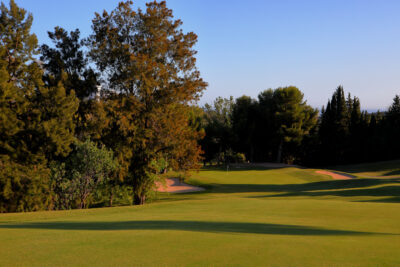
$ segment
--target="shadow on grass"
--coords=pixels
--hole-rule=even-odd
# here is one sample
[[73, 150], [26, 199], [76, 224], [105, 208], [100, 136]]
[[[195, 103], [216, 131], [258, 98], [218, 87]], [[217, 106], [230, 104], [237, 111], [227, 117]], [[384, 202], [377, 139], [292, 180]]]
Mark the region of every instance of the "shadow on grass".
[[387, 172], [383, 175], [385, 176], [389, 176], [400, 175], [400, 170], [394, 170], [392, 171]]
[[344, 189], [361, 188], [379, 185], [398, 183], [400, 184], [400, 177], [395, 179], [363, 179], [335, 180], [315, 182], [298, 184], [284, 184], [280, 185], [272, 184], [273, 185], [267, 184], [212, 184], [212, 192], [219, 193], [233, 193], [256, 192], [295, 192], [312, 191], [327, 190]]
[[[328, 181], [295, 185], [292, 184], [288, 185], [267, 185], [263, 189], [267, 192], [274, 192], [278, 193], [281, 192], [281, 194], [258, 196], [252, 196], [252, 198], [284, 197], [300, 196], [319, 197], [328, 196], [351, 197], [385, 197], [387, 198], [379, 199], [364, 200], [361, 202], [381, 202], [396, 203], [400, 202], [400, 179], [396, 178], [397, 179], [362, 179], [346, 180]], [[378, 187], [368, 188], [372, 186], [380, 186]]]
[[350, 173], [371, 172], [383, 172], [381, 176], [389, 176], [400, 175], [400, 160], [393, 160], [389, 161], [375, 162], [370, 163], [354, 164], [347, 165], [329, 166], [325, 167], [328, 169], [341, 171]]
[[279, 197], [290, 196], [341, 196], [345, 197], [358, 196], [372, 196], [377, 197], [382, 196], [391, 197], [395, 197], [399, 196], [400, 192], [400, 186], [383, 186], [385, 187], [373, 188], [361, 189], [339, 190], [322, 191], [314, 192], [292, 192], [279, 195]]
[[326, 229], [314, 227], [293, 225], [258, 223], [223, 222], [190, 221], [150, 220], [148, 221], [128, 221], [106, 222], [41, 222], [33, 223], [11, 224], [0, 224], [0, 229], [38, 229], [61, 230], [93, 230], [97, 231], [122, 230], [175, 230], [201, 232], [218, 233], [242, 233], [261, 234], [284, 235], [365, 235], [380, 234], [389, 235], [386, 233], [378, 233], [340, 230]]
[[225, 165], [218, 166], [212, 165], [214, 166], [208, 166], [202, 167], [202, 172], [213, 171], [227, 171], [231, 172], [250, 171], [256, 171], [275, 170], [280, 169], [291, 168], [293, 167], [302, 169], [302, 167], [292, 165], [278, 164], [264, 164], [266, 165], [260, 164], [253, 164], [249, 163], [251, 164], [230, 164], [228, 169]]
[[[280, 185], [272, 184], [213, 184], [205, 185], [206, 191], [197, 192], [182, 194], [178, 194], [182, 196], [173, 196], [178, 200], [187, 199], [185, 200], [193, 199], [194, 193], [198, 196], [210, 193], [268, 193], [267, 195], [253, 196], [249, 198], [291, 197], [296, 196], [321, 197], [326, 196], [353, 197], [387, 197], [381, 199], [361, 200], [364, 202], [375, 202], [400, 203], [400, 178], [377, 179], [369, 178], [358, 178], [347, 180], [334, 180], [314, 182], [298, 184], [284, 184]], [[165, 195], [159, 199], [166, 200], [172, 200], [171, 196]], [[200, 184], [199, 186], [204, 186]]]

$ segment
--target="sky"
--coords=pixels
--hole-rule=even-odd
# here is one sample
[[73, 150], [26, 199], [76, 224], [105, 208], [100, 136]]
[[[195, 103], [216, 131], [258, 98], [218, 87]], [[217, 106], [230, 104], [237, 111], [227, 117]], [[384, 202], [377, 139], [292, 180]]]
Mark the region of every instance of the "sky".
[[[218, 96], [226, 97], [247, 95], [255, 98], [262, 90], [292, 85], [296, 86], [303, 92], [308, 104], [319, 109], [325, 105], [338, 85], [342, 85], [346, 91], [360, 98], [362, 108], [372, 111], [387, 109], [395, 95], [400, 93], [400, 4], [398, 0], [278, 0], [167, 0], [167, 6], [172, 9], [175, 17], [183, 21], [182, 29], [186, 32], [192, 31], [198, 35], [197, 52], [197, 65], [204, 79], [209, 85], [198, 104], [211, 103]], [[94, 17], [94, 12], [110, 11], [116, 7], [119, 1], [111, 0], [16, 0], [17, 4], [33, 14], [34, 18], [32, 30], [38, 37], [39, 43], [50, 43], [46, 33], [57, 25], [69, 30], [80, 29], [83, 38], [91, 32], [91, 21]], [[134, 7], [144, 7], [146, 1], [134, 1]]]

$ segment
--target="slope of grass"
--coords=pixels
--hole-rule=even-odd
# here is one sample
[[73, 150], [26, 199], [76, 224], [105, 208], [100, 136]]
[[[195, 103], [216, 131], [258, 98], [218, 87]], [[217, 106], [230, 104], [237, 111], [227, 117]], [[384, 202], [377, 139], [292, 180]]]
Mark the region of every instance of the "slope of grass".
[[371, 176], [380, 176], [391, 177], [395, 176], [400, 177], [400, 160], [391, 160], [393, 161], [388, 161], [368, 163], [348, 165], [335, 166], [330, 168], [331, 169], [346, 172], [360, 177]]
[[398, 179], [358, 179], [342, 181], [333, 181], [324, 176], [315, 174], [313, 170], [293, 168], [275, 169], [245, 169], [229, 171], [216, 169], [205, 169], [193, 175], [188, 181], [194, 184], [207, 186], [208, 190], [204, 192], [177, 195], [159, 194], [160, 200], [148, 205], [84, 210], [11, 214], [0, 214], [0, 266], [68, 266], [77, 265], [118, 266], [150, 266], [196, 266], [223, 265], [256, 266], [260, 265], [301, 266], [400, 266], [400, 204], [393, 200], [400, 194]]

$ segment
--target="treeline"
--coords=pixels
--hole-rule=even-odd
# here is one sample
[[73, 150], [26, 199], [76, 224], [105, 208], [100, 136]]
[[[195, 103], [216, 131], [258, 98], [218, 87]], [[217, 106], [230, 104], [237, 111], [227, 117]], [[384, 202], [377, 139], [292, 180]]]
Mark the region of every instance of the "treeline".
[[340, 85], [335, 91], [325, 107], [319, 112], [307, 105], [300, 90], [294, 87], [271, 89], [261, 92], [256, 100], [246, 96], [232, 99], [217, 98], [212, 105], [206, 104], [204, 108], [205, 114], [203, 122], [206, 134], [205, 138], [201, 142], [205, 152], [204, 163], [224, 163], [242, 161], [258, 162], [271, 161], [302, 164], [308, 166], [314, 166], [342, 164], [396, 159], [400, 158], [400, 98], [396, 95], [388, 111], [371, 113], [361, 110], [359, 98], [346, 95], [343, 89]]
[[145, 204], [146, 198], [152, 195], [158, 175], [168, 169], [184, 172], [199, 167], [201, 150], [198, 141], [205, 135], [199, 126], [199, 111], [192, 106], [206, 86], [197, 69], [194, 46], [198, 38], [193, 32], [185, 33], [181, 30], [182, 21], [173, 19], [172, 11], [166, 7], [165, 2], [150, 2], [144, 11], [132, 9], [132, 1], [121, 2], [113, 11], [95, 15], [92, 21], [92, 32], [88, 37], [81, 38], [79, 29], [69, 32], [58, 26], [48, 33], [53, 44], [39, 46], [36, 36], [30, 30], [34, 17], [11, 0], [9, 6], [1, 3], [0, 12], [0, 212], [27, 211], [46, 209], [87, 208], [90, 204], [123, 203]]

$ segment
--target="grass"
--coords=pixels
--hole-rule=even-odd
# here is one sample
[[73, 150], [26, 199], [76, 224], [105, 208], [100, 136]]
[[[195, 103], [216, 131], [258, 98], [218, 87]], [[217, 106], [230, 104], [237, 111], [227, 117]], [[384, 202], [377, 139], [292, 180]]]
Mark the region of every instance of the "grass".
[[276, 265], [283, 266], [400, 266], [400, 189], [399, 178], [359, 178], [351, 180], [333, 181], [326, 176], [316, 174], [314, 170], [294, 168], [266, 169], [241, 169], [229, 171], [209, 168], [196, 173], [189, 179], [189, 183], [206, 186], [208, 191], [188, 194], [159, 194], [159, 200], [148, 205], [84, 210], [7, 214], [0, 214], [0, 266], [70, 266], [74, 265], [121, 266], [211, 266], [219, 265], [240, 266]]
[[393, 177], [395, 176], [400, 177], [400, 160], [391, 160], [393, 161], [388, 161], [369, 163], [358, 164], [348, 165], [336, 166], [329, 168], [331, 169], [346, 172], [361, 177], [369, 176], [380, 177], [378, 176], [387, 177]]

